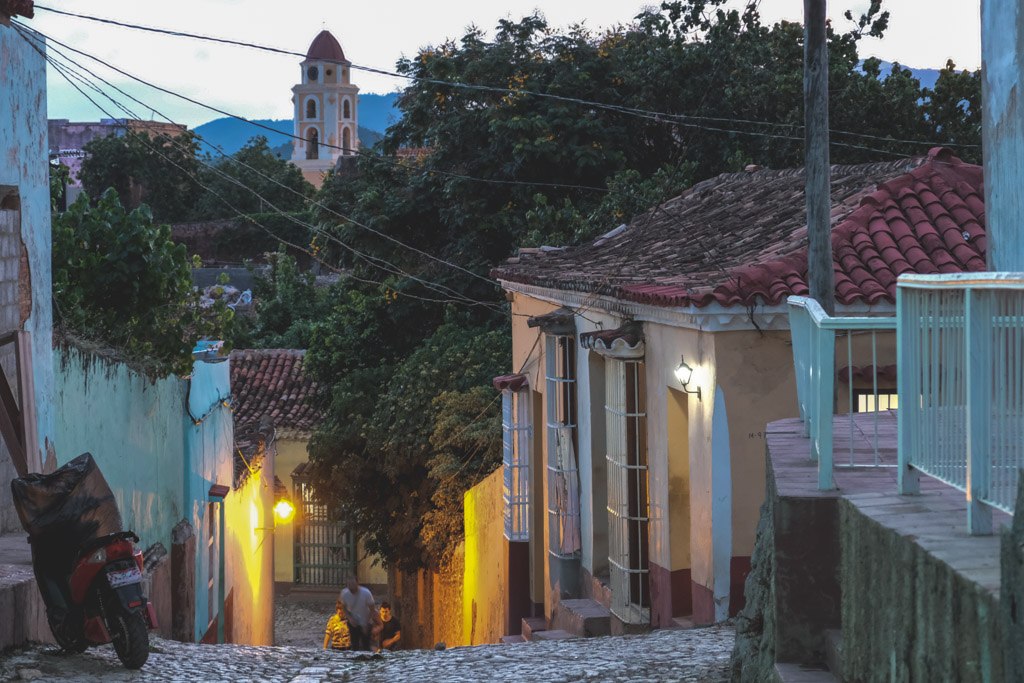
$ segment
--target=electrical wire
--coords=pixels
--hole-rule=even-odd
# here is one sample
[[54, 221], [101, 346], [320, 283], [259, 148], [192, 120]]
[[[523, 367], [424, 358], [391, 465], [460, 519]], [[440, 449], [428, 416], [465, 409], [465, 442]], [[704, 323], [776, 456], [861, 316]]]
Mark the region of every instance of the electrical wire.
[[[457, 298], [436, 299], [414, 295], [406, 292], [400, 292], [404, 296], [430, 302], [459, 304], [474, 306], [484, 306], [503, 314], [505, 309], [496, 303], [475, 300], [445, 286], [429, 282], [402, 270], [382, 259], [377, 259], [391, 268], [386, 267], [374, 262], [375, 257], [369, 257], [315, 226], [300, 220], [281, 210], [264, 197], [235, 178], [224, 173], [215, 167], [200, 160], [202, 164], [230, 182], [250, 192], [268, 205], [278, 214], [310, 230], [315, 235], [320, 235], [339, 244], [369, 263], [400, 277], [407, 277], [443, 295], [449, 294]], [[180, 170], [205, 190], [217, 198], [240, 217], [254, 223], [272, 237], [281, 243], [313, 256], [319, 262], [338, 272], [359, 281], [391, 288], [386, 283], [362, 278], [337, 269], [317, 258], [309, 251], [278, 236], [254, 219], [244, 214], [218, 193], [202, 183], [197, 177], [165, 155], [162, 151], [152, 145], [146, 136], [137, 136], [144, 145]], [[77, 90], [96, 107], [110, 118], [116, 118], [80, 88], [64, 70], [68, 68], [44, 54], [44, 58]], [[87, 83], [87, 85], [103, 95], [130, 116], [137, 116], [95, 85]], [[24, 32], [28, 29], [22, 25], [18, 32], [38, 51], [40, 50]], [[443, 291], [438, 287], [446, 289], [447, 293]], [[11, 24], [19, 24], [15, 21]]]
[[[526, 95], [636, 116], [661, 122], [681, 122], [685, 120], [704, 121], [734, 125], [739, 124], [757, 125], [795, 130], [803, 130], [803, 124], [791, 124], [751, 119], [692, 115], [663, 112], [598, 102], [554, 93], [477, 84], [421, 77], [353, 63], [349, 63], [350, 68], [370, 73], [422, 83], [508, 95]], [[187, 32], [123, 22], [107, 18], [55, 9], [36, 4], [34, 8], [60, 15], [142, 31], [236, 46], [289, 56], [306, 58], [304, 53], [247, 42]], [[830, 128], [831, 134], [903, 144], [973, 148], [981, 147], [974, 144], [962, 144], [951, 141], [939, 142], [891, 138], [884, 136]], [[702, 130], [740, 134], [758, 134], [746, 131], [717, 127], [703, 127]], [[834, 145], [883, 153], [883, 150], [836, 141], [829, 141]], [[780, 136], [769, 134], [759, 135], [804, 141], [802, 137]]]

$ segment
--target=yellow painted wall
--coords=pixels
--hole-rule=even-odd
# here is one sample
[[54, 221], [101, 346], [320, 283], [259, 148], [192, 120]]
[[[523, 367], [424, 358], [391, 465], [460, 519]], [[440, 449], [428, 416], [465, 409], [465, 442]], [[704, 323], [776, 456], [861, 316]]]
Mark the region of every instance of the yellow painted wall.
[[273, 645], [274, 601], [273, 578], [273, 490], [274, 462], [272, 456], [265, 458], [260, 472], [249, 476], [242, 487], [231, 491], [225, 501], [227, 546], [226, 573], [232, 596], [231, 633], [226, 636], [230, 642], [254, 645]]
[[462, 605], [462, 639], [466, 645], [497, 643], [505, 633], [506, 611], [506, 588], [508, 584], [508, 569], [506, 545], [504, 536], [503, 493], [503, 470], [499, 468], [464, 494], [464, 515], [465, 547]]
[[[671, 570], [690, 568], [692, 581], [711, 588], [713, 584], [712, 453], [712, 423], [716, 376], [714, 342], [711, 334], [657, 323], [645, 322], [645, 364], [647, 384], [647, 414], [650, 511], [650, 560], [662, 567]], [[684, 392], [674, 373], [682, 357], [694, 370], [689, 389], [701, 388], [702, 398]], [[673, 509], [672, 501], [681, 499], [680, 490], [672, 491], [672, 478], [679, 479], [684, 471], [689, 479], [689, 511]], [[671, 463], [671, 453], [678, 455], [684, 450], [688, 453], [688, 462], [685, 468], [679, 463]], [[679, 422], [685, 416], [686, 424]]]
[[[278, 476], [287, 488], [292, 500], [296, 500], [297, 494], [291, 475], [297, 466], [308, 461], [308, 439], [282, 438], [277, 442], [278, 448], [276, 463]], [[293, 527], [290, 523], [277, 526], [274, 536], [274, 578], [276, 582], [292, 583], [294, 579], [294, 540]], [[357, 577], [361, 583], [382, 585], [388, 583], [388, 575], [377, 555], [367, 555], [363, 541], [359, 540], [357, 546], [357, 556], [359, 560], [357, 568]]]
[[[306, 440], [286, 439], [278, 439], [277, 444], [276, 473], [279, 479], [285, 484], [293, 501], [296, 497], [291, 475], [294, 469], [308, 459]], [[283, 524], [278, 526], [274, 534], [274, 581], [283, 582], [291, 583], [294, 579], [294, 537], [292, 524]]]

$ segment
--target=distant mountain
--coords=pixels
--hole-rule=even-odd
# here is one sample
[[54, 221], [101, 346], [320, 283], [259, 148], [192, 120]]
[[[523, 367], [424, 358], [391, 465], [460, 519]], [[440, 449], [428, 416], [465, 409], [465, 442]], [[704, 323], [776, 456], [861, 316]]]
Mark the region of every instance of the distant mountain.
[[[293, 121], [289, 119], [285, 120], [259, 119], [254, 122], [281, 132], [276, 133], [237, 119], [227, 118], [219, 118], [196, 127], [194, 131], [204, 139], [208, 145], [221, 147], [225, 153], [231, 154], [238, 150], [251, 138], [260, 135], [267, 137], [269, 145], [274, 150], [291, 141], [290, 136], [293, 132]], [[398, 93], [384, 95], [370, 94], [359, 95], [359, 125], [358, 133], [361, 146], [371, 147], [382, 138], [382, 132], [390, 125], [400, 119], [401, 113], [393, 106]]]
[[[922, 87], [932, 89], [935, 85], [939, 76], [940, 70], [931, 68], [919, 69], [901, 65], [902, 68], [909, 69], [914, 78], [918, 79]], [[881, 61], [880, 68], [880, 76], [883, 80], [888, 77], [892, 70], [893, 63], [885, 61]]]

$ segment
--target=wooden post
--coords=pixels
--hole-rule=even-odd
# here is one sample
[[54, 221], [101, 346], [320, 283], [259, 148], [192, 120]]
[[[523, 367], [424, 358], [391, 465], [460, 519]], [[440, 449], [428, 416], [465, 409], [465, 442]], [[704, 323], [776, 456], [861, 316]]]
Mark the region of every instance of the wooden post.
[[828, 119], [828, 63], [826, 33], [826, 0], [804, 0], [804, 81], [806, 202], [809, 245], [808, 254], [808, 280], [810, 296], [818, 302], [830, 317], [835, 313], [833, 263], [830, 236], [830, 173]]
[[171, 565], [172, 638], [182, 642], [195, 642], [195, 613], [196, 609], [195, 578], [196, 539], [194, 527], [184, 519], [174, 527], [172, 534]]
[[1024, 10], [1018, 0], [981, 0], [982, 101], [982, 123], [985, 197], [988, 247], [987, 252], [988, 269], [994, 271], [1024, 271], [1024, 231], [1020, 231], [1020, 218], [1024, 213], [1024, 165], [1024, 55]]

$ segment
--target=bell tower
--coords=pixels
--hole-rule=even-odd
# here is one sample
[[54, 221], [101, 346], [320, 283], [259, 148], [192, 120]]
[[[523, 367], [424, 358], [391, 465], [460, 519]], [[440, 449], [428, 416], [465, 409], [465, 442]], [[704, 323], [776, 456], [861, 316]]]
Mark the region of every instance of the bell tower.
[[351, 83], [351, 63], [347, 60], [337, 39], [328, 30], [323, 30], [313, 40], [301, 65], [301, 80], [292, 88], [294, 111], [294, 135], [291, 162], [301, 169], [305, 178], [317, 187], [321, 186], [326, 173], [334, 167], [339, 157], [356, 154], [359, 146], [358, 133], [358, 87]]

